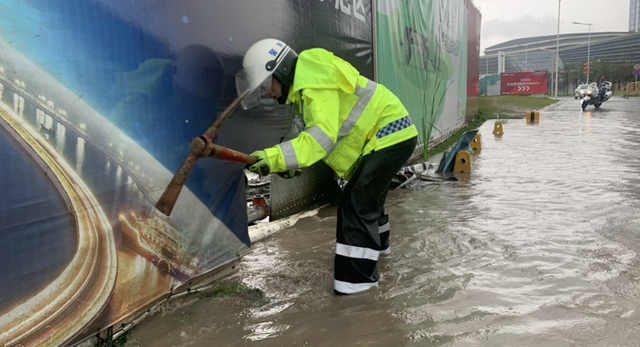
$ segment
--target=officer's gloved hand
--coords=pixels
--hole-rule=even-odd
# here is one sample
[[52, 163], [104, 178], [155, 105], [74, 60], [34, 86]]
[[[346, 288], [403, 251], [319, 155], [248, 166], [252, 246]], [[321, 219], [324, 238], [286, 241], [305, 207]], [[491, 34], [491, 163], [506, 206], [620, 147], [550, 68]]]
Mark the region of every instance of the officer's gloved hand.
[[298, 170], [294, 169], [292, 169], [287, 171], [276, 173], [281, 177], [287, 179], [293, 178], [298, 175], [299, 175]]
[[269, 163], [265, 151], [259, 150], [261, 151], [256, 151], [250, 154], [250, 155], [259, 159], [255, 163], [248, 167], [249, 170], [261, 176], [265, 176], [269, 174], [271, 170], [270, 171]]

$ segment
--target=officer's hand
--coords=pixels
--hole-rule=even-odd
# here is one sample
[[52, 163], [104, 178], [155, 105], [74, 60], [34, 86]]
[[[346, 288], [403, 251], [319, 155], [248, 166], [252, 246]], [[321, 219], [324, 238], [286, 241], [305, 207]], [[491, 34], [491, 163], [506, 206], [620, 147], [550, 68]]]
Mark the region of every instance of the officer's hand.
[[261, 176], [265, 176], [269, 174], [271, 170], [270, 169], [268, 161], [266, 155], [265, 151], [259, 150], [261, 151], [256, 151], [250, 154], [252, 156], [257, 158], [257, 161], [248, 168], [251, 171]]
[[301, 172], [298, 171], [300, 170], [292, 169], [288, 171], [276, 173], [281, 177], [287, 179], [293, 178], [296, 176], [300, 175]]

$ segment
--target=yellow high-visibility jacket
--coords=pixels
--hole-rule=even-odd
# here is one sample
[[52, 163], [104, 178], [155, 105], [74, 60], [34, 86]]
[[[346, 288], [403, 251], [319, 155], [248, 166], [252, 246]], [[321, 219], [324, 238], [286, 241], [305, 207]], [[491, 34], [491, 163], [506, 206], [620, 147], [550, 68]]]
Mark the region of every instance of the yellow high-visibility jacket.
[[265, 150], [271, 171], [278, 172], [309, 166], [322, 159], [340, 176], [346, 175], [360, 157], [417, 136], [417, 131], [407, 111], [398, 98], [386, 88], [360, 75], [352, 65], [323, 49], [316, 48], [301, 52], [298, 58], [293, 85], [290, 87], [287, 103], [295, 102], [298, 106], [302, 105], [305, 129], [298, 137]]

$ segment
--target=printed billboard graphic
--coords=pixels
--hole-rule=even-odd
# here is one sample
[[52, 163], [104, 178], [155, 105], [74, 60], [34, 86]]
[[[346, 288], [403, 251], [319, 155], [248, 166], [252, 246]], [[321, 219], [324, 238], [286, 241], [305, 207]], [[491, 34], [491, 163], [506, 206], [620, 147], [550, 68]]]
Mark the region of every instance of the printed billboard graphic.
[[532, 94], [547, 94], [547, 71], [534, 71], [532, 72], [524, 72], [502, 73], [501, 76], [501, 95]]
[[428, 147], [429, 143], [435, 143], [449, 136], [464, 124], [465, 118], [467, 83], [467, 41], [466, 0], [378, 0], [377, 26], [378, 60], [379, 81], [397, 95], [408, 110], [419, 131], [421, 143]]
[[[236, 96], [234, 76], [241, 69], [243, 54], [254, 42], [267, 37], [281, 39], [299, 51], [314, 47], [324, 47], [353, 64], [363, 75], [373, 78], [371, 1], [309, 1], [279, 0], [276, 7], [273, 3], [187, 0], [176, 2], [153, 0], [142, 3], [89, 0], [80, 3], [42, 0], [23, 2], [0, 0], [0, 162], [0, 269], [0, 346], [72, 345], [108, 327], [199, 277], [233, 262], [249, 252], [244, 165], [209, 158], [197, 161], [169, 217], [154, 206], [188, 153], [192, 138], [200, 136]], [[213, 140], [217, 144], [247, 153], [278, 143], [291, 126], [290, 107], [274, 104], [235, 112]]]

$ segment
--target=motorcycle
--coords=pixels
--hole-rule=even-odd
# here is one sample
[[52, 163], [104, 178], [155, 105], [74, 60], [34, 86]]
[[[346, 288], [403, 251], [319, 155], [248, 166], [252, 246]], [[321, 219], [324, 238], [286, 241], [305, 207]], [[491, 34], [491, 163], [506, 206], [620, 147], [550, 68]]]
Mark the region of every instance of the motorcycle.
[[608, 81], [604, 81], [604, 76], [599, 87], [595, 82], [589, 84], [588, 88], [587, 93], [583, 99], [581, 105], [583, 112], [588, 105], [593, 105], [596, 109], [600, 107], [603, 103], [609, 100], [612, 94], [612, 83]]

